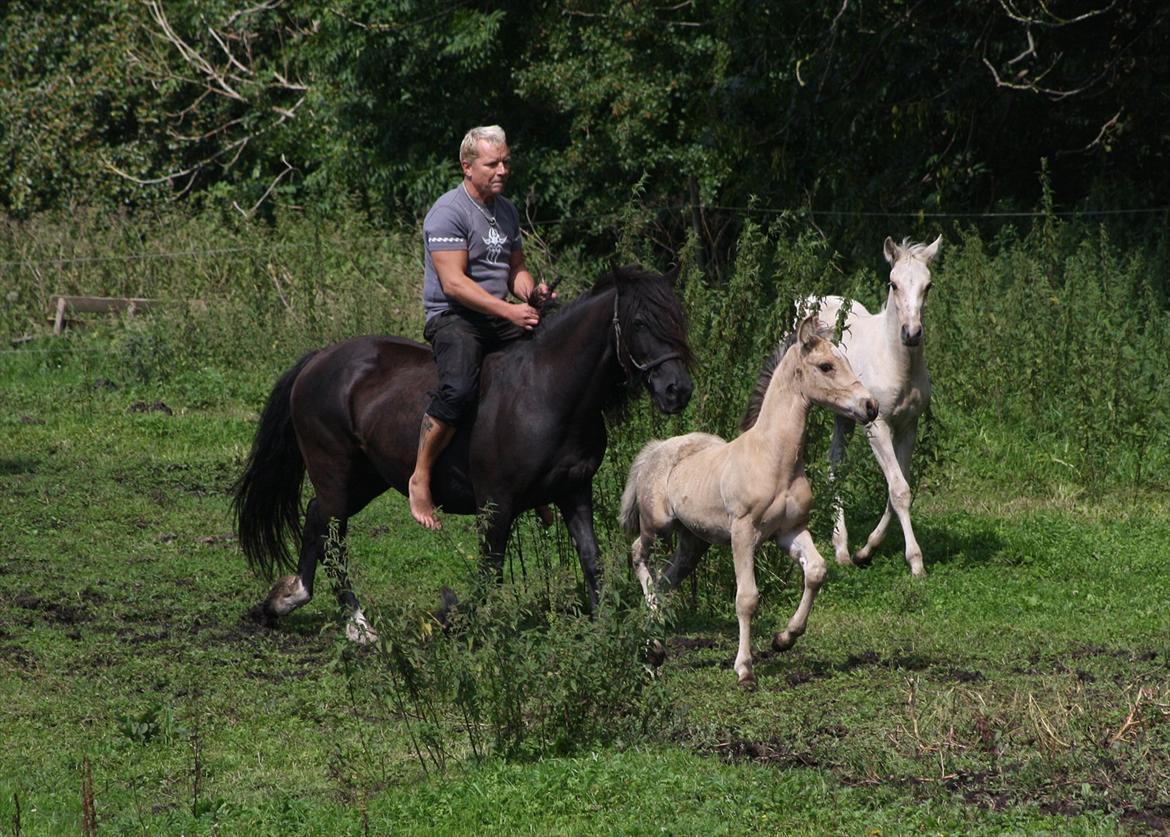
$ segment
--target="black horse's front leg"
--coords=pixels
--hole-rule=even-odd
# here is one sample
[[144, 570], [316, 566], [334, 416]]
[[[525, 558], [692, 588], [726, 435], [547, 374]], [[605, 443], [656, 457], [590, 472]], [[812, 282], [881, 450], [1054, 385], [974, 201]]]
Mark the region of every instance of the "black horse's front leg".
[[598, 602], [598, 592], [600, 577], [599, 551], [594, 528], [591, 486], [574, 493], [557, 504], [566, 522], [568, 530], [579, 556], [582, 572], [588, 589], [591, 612], [596, 613]]
[[515, 517], [510, 505], [505, 507], [497, 502], [488, 501], [480, 506], [485, 510], [481, 512], [480, 523], [481, 558], [480, 571], [485, 578], [491, 578], [498, 584], [503, 582], [503, 571], [505, 555]]

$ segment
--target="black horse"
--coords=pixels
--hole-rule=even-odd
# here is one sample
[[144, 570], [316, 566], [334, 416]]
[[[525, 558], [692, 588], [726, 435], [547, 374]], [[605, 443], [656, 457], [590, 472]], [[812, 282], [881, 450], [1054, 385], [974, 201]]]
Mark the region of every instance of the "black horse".
[[[503, 558], [513, 522], [521, 512], [552, 502], [560, 509], [579, 555], [592, 606], [597, 601], [598, 551], [592, 517], [592, 482], [607, 445], [603, 412], [621, 402], [640, 379], [661, 411], [674, 414], [687, 406], [692, 390], [685, 315], [673, 289], [677, 268], [665, 276], [626, 266], [602, 277], [589, 292], [545, 318], [534, 334], [486, 357], [482, 365], [479, 403], [473, 420], [461, 427], [432, 470], [432, 496], [446, 513], [483, 514], [481, 568], [502, 579]], [[279, 579], [251, 615], [266, 624], [309, 601], [331, 518], [343, 539], [347, 520], [390, 487], [405, 495], [415, 462], [421, 417], [438, 382], [430, 348], [410, 340], [389, 336], [366, 336], [338, 343], [304, 356], [281, 378], [268, 398], [245, 470], [235, 487], [233, 502], [240, 544], [252, 568], [271, 578], [277, 569], [294, 569], [287, 538], [300, 536], [300, 554], [296, 574]], [[338, 599], [351, 615], [349, 635], [356, 639], [373, 635], [347, 582], [338, 581]], [[301, 518], [302, 485], [306, 471], [316, 493]]]

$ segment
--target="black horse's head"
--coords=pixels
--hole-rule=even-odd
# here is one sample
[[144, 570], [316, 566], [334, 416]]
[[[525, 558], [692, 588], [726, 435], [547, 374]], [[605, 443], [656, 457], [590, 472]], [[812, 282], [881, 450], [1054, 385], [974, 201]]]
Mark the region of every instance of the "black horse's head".
[[678, 413], [686, 407], [693, 390], [693, 384], [689, 373], [692, 357], [687, 340], [687, 323], [684, 311], [673, 287], [679, 273], [677, 267], [665, 274], [653, 273], [634, 266], [617, 268], [606, 279], [611, 280], [616, 291], [614, 306], [613, 325], [618, 361], [631, 379], [640, 378], [650, 392], [656, 406], [665, 413]]

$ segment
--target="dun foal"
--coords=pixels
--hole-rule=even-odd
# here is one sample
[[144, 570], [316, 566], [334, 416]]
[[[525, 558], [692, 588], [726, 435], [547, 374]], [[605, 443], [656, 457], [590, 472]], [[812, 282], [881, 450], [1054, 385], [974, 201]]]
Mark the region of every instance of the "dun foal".
[[[878, 401], [879, 415], [866, 429], [868, 440], [888, 485], [888, 499], [883, 515], [863, 546], [851, 560], [843, 507], [838, 499], [833, 540], [836, 559], [839, 564], [866, 563], [884, 538], [893, 516], [898, 518], [904, 535], [906, 559], [914, 576], [925, 575], [922, 552], [914, 534], [910, 519], [911, 493], [909, 485], [911, 455], [915, 444], [919, 416], [927, 409], [932, 391], [925, 358], [922, 314], [932, 282], [929, 266], [941, 247], [941, 235], [931, 245], [903, 243], [899, 245], [887, 236], [884, 243], [884, 256], [891, 267], [887, 305], [875, 315], [853, 301], [842, 331], [841, 348], [859, 377]], [[846, 443], [854, 425], [850, 418], [836, 417], [830, 456], [834, 466], [843, 459]], [[844, 299], [833, 296], [819, 300], [819, 315], [823, 324], [835, 324]]]
[[[711, 434], [693, 433], [648, 443], [634, 460], [623, 495], [620, 516], [626, 533], [635, 536], [631, 561], [652, 609], [657, 609], [657, 592], [675, 587], [691, 571], [711, 543], [730, 544], [734, 559], [739, 645], [734, 665], [740, 684], [754, 683], [749, 624], [759, 600], [754, 571], [754, 551], [766, 538], [772, 538], [804, 568], [803, 596], [785, 631], [774, 635], [773, 648], [784, 651], [803, 633], [813, 601], [825, 578], [826, 566], [807, 529], [812, 494], [802, 464], [807, 415], [813, 403], [828, 407], [856, 421], [869, 422], [877, 415], [877, 405], [838, 350], [826, 339], [814, 315], [802, 321], [794, 338], [779, 347], [762, 370], [744, 422], [748, 429], [729, 442]], [[656, 538], [677, 533], [677, 549], [659, 582], [645, 561]]]

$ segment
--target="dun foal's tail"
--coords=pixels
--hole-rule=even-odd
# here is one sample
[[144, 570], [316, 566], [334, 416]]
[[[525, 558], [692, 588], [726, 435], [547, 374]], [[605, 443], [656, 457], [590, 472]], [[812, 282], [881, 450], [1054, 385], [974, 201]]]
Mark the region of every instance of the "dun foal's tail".
[[293, 571], [295, 563], [288, 547], [290, 535], [298, 544], [301, 535], [300, 502], [305, 466], [296, 441], [291, 414], [290, 395], [296, 378], [316, 352], [304, 356], [278, 381], [267, 400], [244, 472], [234, 486], [233, 506], [239, 542], [252, 569], [270, 579], [278, 568]]
[[655, 440], [647, 443], [639, 453], [632, 464], [622, 497], [619, 518], [620, 524], [624, 532], [629, 536], [637, 536], [640, 531], [640, 515], [637, 497], [638, 486], [644, 477], [647, 464], [655, 451], [663, 442]]

